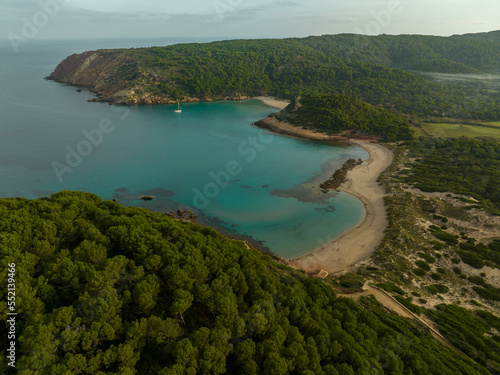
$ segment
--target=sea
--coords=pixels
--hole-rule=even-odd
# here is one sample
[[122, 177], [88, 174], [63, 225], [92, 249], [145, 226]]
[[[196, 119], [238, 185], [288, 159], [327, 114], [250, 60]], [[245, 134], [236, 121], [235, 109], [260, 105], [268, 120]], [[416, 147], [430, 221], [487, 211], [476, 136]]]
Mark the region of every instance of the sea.
[[[0, 197], [21, 197], [36, 199], [64, 190], [91, 192], [106, 200], [115, 199], [118, 203], [162, 212], [191, 211], [198, 215], [200, 224], [213, 227], [230, 237], [246, 239], [280, 257], [290, 259], [314, 250], [359, 224], [365, 214], [363, 205], [358, 199], [345, 193], [307, 194], [301, 185], [332, 169], [340, 168], [348, 158], [367, 159], [369, 155], [360, 146], [323, 143], [274, 134], [256, 127], [252, 123], [278, 110], [255, 100], [182, 104], [182, 113], [174, 113], [175, 105], [136, 106], [118, 106], [88, 101], [95, 97], [87, 88], [79, 88], [44, 80], [64, 58], [71, 54], [98, 49], [158, 46], [190, 42], [211, 42], [204, 38], [182, 39], [159, 39], [97, 40], [30, 40], [15, 52], [8, 42], [0, 42]], [[140, 196], [154, 196], [154, 200], [144, 201]]]

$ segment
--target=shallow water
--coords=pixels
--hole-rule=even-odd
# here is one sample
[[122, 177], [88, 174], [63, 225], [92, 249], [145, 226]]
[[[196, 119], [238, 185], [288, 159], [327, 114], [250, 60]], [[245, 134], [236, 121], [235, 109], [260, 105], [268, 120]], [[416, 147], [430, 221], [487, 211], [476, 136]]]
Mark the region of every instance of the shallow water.
[[[0, 48], [0, 193], [2, 197], [13, 196], [36, 198], [62, 190], [79, 190], [92, 192], [106, 199], [116, 198], [119, 203], [164, 211], [183, 209], [198, 210], [215, 225], [221, 225], [239, 234], [252, 237], [277, 254], [286, 258], [304, 254], [355, 225], [362, 219], [364, 210], [360, 201], [344, 193], [330, 193], [315, 201], [305, 201], [299, 196], [280, 196], [272, 192], [291, 189], [317, 175], [325, 164], [341, 166], [349, 157], [367, 159], [367, 152], [358, 146], [336, 146], [270, 134], [250, 124], [277, 110], [255, 101], [183, 104], [183, 114], [173, 113], [174, 106], [115, 107], [102, 103], [87, 103], [92, 94], [85, 90], [79, 94], [75, 88], [43, 80], [63, 58], [72, 53], [90, 49], [162, 44], [154, 42], [136, 41], [127, 45], [125, 41], [63, 43], [32, 41], [17, 54], [7, 47]], [[155, 195], [154, 201], [144, 202], [138, 198], [142, 195]]]

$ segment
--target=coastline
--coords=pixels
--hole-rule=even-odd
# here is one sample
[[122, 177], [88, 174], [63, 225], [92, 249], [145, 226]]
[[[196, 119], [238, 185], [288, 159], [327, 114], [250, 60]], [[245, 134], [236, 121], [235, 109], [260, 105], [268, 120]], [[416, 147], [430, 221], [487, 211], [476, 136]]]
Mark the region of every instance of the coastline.
[[370, 154], [367, 164], [359, 165], [348, 172], [346, 185], [339, 190], [361, 199], [365, 209], [364, 219], [354, 228], [346, 232], [331, 242], [309, 253], [290, 260], [287, 264], [294, 268], [301, 269], [311, 274], [319, 270], [324, 270], [331, 274], [347, 272], [353, 270], [355, 265], [371, 255], [382, 240], [387, 223], [387, 217], [384, 202], [384, 192], [377, 182], [378, 176], [393, 162], [393, 152], [382, 145], [359, 140], [350, 141], [362, 147]]
[[[323, 132], [298, 126], [293, 125], [289, 123], [278, 120], [273, 113], [267, 117], [252, 124], [262, 129], [266, 129], [272, 132], [305, 139], [320, 141], [349, 142], [356, 140], [376, 141], [378, 138], [372, 135], [364, 135], [358, 134], [354, 136], [352, 134], [348, 137], [341, 134], [339, 135], [330, 135]], [[265, 97], [256, 97], [252, 99], [262, 100], [266, 104], [271, 105], [273, 102], [275, 108], [280, 108], [280, 106], [286, 105], [287, 102]]]
[[258, 96], [251, 99], [254, 99], [259, 100], [265, 104], [269, 106], [273, 107], [277, 109], [282, 110], [287, 107], [290, 103], [289, 101], [285, 100], [280, 100], [273, 97], [267, 96]]
[[[342, 234], [334, 240], [304, 255], [289, 260], [288, 265], [294, 268], [303, 270], [309, 273], [314, 273], [318, 270], [324, 270], [331, 274], [345, 273], [354, 269], [355, 265], [370, 256], [381, 242], [387, 225], [387, 218], [384, 201], [385, 194], [382, 188], [378, 185], [377, 180], [380, 174], [391, 165], [394, 157], [392, 151], [378, 143], [372, 142], [375, 137], [368, 136], [357, 139], [349, 139], [340, 135], [329, 135], [309, 129], [298, 127], [278, 120], [272, 115], [254, 124], [259, 127], [276, 133], [319, 141], [345, 141], [356, 144], [363, 148], [370, 154], [366, 162], [355, 167], [347, 173], [347, 181], [339, 190], [358, 198], [362, 203], [365, 209], [365, 215], [358, 225]], [[320, 182], [316, 179], [301, 185], [305, 190], [309, 191], [309, 199], [313, 200], [321, 191], [317, 190], [313, 194], [310, 188]], [[275, 99], [264, 97], [256, 98], [269, 105], [264, 99]]]

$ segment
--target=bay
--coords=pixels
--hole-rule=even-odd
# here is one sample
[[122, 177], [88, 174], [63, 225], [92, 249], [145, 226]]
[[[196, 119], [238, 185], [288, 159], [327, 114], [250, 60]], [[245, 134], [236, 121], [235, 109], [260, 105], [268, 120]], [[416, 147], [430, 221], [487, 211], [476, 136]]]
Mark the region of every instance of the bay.
[[[63, 190], [78, 190], [90, 192], [126, 205], [143, 207], [164, 212], [185, 209], [196, 211], [201, 216], [201, 222], [232, 234], [251, 238], [281, 257], [290, 258], [307, 253], [356, 225], [363, 218], [364, 208], [358, 199], [343, 193], [329, 193], [314, 201], [305, 201], [299, 196], [278, 196], [275, 191], [288, 190], [318, 175], [325, 165], [340, 167], [349, 157], [367, 159], [368, 155], [360, 146], [331, 145], [272, 134], [255, 127], [251, 124], [276, 110], [256, 100], [184, 104], [182, 114], [173, 113], [174, 106], [147, 106], [117, 107], [102, 103], [86, 102], [94, 96], [85, 89], [78, 93], [74, 87], [43, 80], [63, 58], [71, 54], [100, 48], [132, 47], [173, 44], [183, 40], [31, 41], [16, 54], [8, 45], [0, 45], [0, 197], [39, 198]], [[146, 202], [139, 199], [140, 195], [155, 195], [155, 200]]]

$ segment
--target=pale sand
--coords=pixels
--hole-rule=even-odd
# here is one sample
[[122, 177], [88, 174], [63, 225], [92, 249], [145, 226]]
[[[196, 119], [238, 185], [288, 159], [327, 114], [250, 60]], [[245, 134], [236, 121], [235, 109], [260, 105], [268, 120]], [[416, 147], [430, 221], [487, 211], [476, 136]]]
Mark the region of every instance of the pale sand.
[[356, 264], [371, 255], [382, 240], [387, 223], [387, 219], [384, 202], [384, 191], [377, 183], [377, 178], [393, 161], [393, 152], [380, 144], [357, 140], [351, 141], [359, 145], [369, 152], [370, 156], [367, 161], [368, 165], [364, 164], [356, 167], [348, 173], [348, 181], [343, 191], [356, 197], [362, 201], [366, 211], [364, 219], [359, 226], [320, 248], [300, 257], [290, 260], [289, 265], [295, 268], [301, 269], [311, 273], [319, 269], [325, 270], [332, 274], [353, 270]]
[[289, 101], [283, 100], [279, 100], [272, 97], [266, 96], [260, 96], [252, 98], [262, 101], [265, 104], [270, 106], [281, 110], [288, 106], [290, 104]]

